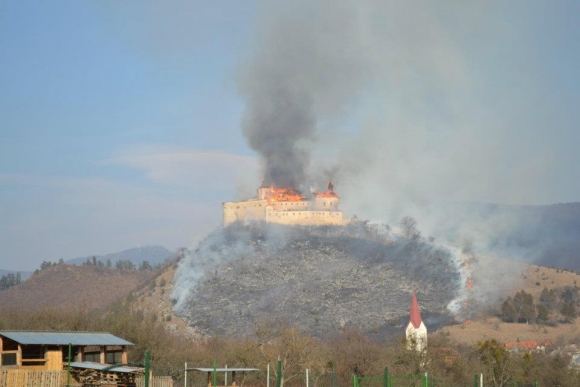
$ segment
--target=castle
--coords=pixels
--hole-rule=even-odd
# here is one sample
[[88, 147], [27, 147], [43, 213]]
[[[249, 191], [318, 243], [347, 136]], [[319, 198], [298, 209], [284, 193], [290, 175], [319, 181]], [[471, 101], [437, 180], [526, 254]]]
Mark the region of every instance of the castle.
[[311, 197], [305, 197], [291, 188], [275, 188], [273, 185], [269, 186], [263, 183], [257, 191], [257, 197], [248, 200], [236, 202], [226, 202], [222, 204], [224, 227], [236, 221], [255, 220], [287, 225], [343, 225], [348, 222], [343, 218], [343, 214], [339, 207], [339, 196], [335, 193], [333, 183], [329, 182], [326, 192], [313, 192]]

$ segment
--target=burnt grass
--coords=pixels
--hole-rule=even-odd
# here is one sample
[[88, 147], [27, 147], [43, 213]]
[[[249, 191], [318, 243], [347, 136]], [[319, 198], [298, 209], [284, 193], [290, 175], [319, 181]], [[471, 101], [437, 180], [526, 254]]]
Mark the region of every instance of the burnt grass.
[[237, 223], [216, 230], [200, 243], [199, 248], [183, 261], [179, 270], [193, 270], [199, 279], [189, 285], [187, 300], [176, 312], [201, 334], [208, 336], [252, 336], [257, 325], [269, 320], [279, 320], [298, 325], [304, 333], [317, 337], [331, 336], [341, 329], [353, 328], [383, 340], [387, 336], [403, 334], [408, 319], [412, 291], [416, 290], [423, 319], [430, 330], [451, 322], [446, 306], [454, 297], [460, 280], [449, 252], [419, 237], [411, 240], [393, 235], [382, 225], [358, 222], [347, 226], [320, 226], [316, 227], [284, 226], [261, 223]]

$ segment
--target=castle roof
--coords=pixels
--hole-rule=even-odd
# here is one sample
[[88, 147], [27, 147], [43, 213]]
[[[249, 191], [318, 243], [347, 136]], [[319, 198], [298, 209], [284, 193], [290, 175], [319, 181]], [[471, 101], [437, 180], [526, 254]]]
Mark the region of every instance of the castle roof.
[[422, 322], [422, 318], [421, 317], [419, 308], [418, 303], [415, 292], [413, 292], [411, 306], [410, 318], [410, 322], [413, 326], [415, 329], [419, 328]]

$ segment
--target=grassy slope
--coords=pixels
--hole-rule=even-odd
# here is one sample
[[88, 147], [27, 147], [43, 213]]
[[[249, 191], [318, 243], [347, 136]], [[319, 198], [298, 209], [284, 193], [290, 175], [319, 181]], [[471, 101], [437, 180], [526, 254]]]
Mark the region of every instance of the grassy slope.
[[[193, 328], [189, 327], [182, 319], [174, 314], [172, 307], [172, 303], [169, 298], [173, 288], [173, 280], [177, 266], [177, 262], [165, 268], [155, 279], [155, 286], [150, 286], [144, 287], [135, 293], [134, 297], [133, 305], [146, 311], [153, 313], [159, 318], [164, 321], [167, 329], [181, 335], [193, 338], [199, 337]], [[165, 286], [161, 286], [163, 279], [165, 282]]]
[[[494, 316], [490, 316], [459, 325], [442, 328], [441, 331], [448, 333], [452, 339], [460, 343], [469, 344], [488, 338], [494, 338], [504, 342], [521, 340], [519, 341], [540, 341], [547, 338], [554, 344], [562, 345], [572, 342], [580, 343], [580, 317], [572, 324], [560, 324], [555, 327], [540, 326], [533, 324], [520, 324], [504, 323]], [[522, 289], [533, 295], [536, 303], [544, 286], [549, 289], [566, 286], [574, 286], [575, 282], [580, 286], [580, 275], [540, 266], [529, 265], [522, 281], [515, 283], [510, 293], [505, 295], [513, 295]]]
[[105, 308], [117, 299], [125, 299], [128, 294], [151, 280], [155, 273], [148, 271], [120, 271], [112, 269], [85, 266], [59, 265], [45, 270], [16, 286], [4, 291], [0, 292], [0, 310], [12, 308], [31, 310], [49, 307], [65, 307], [76, 308], [83, 307], [88, 309], [99, 308]]

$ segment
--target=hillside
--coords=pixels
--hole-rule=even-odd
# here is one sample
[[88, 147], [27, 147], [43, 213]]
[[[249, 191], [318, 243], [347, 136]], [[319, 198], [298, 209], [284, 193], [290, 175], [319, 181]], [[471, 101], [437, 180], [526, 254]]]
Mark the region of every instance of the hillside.
[[146, 284], [157, 274], [153, 271], [121, 271], [113, 269], [85, 266], [78, 266], [62, 264], [48, 268], [33, 276], [20, 284], [0, 293], [0, 310], [15, 308], [32, 310], [47, 307], [59, 307], [76, 308], [83, 307], [88, 309], [97, 308], [105, 308], [117, 299], [124, 299], [132, 291]]
[[[487, 310], [487, 313], [481, 313], [478, 319], [469, 320], [463, 324], [440, 329], [446, 333], [456, 342], [469, 345], [483, 338], [496, 338], [502, 342], [513, 341], [540, 341], [547, 339], [558, 345], [573, 343], [580, 344], [580, 318], [571, 324], [559, 324], [555, 326], [537, 325], [539, 324], [505, 323], [493, 315], [501, 308], [498, 302], [493, 309]], [[549, 289], [556, 289], [568, 286], [574, 287], [576, 284], [580, 284], [580, 275], [572, 272], [534, 265], [529, 265], [518, 281], [514, 281], [513, 286], [505, 291], [505, 297], [512, 296], [517, 292], [522, 290], [533, 295], [536, 303], [544, 287]]]
[[276, 226], [262, 223], [236, 224], [217, 230], [201, 243], [199, 249], [183, 260], [178, 270], [172, 296], [175, 300], [177, 314], [203, 335], [247, 336], [253, 333], [255, 324], [268, 319], [281, 319], [295, 323], [306, 333], [321, 337], [348, 327], [359, 329], [380, 337], [400, 331], [408, 316], [411, 294], [416, 290], [423, 312], [424, 319], [434, 326], [453, 321], [448, 305], [460, 295], [464, 285], [456, 257], [452, 252], [421, 239], [400, 239], [383, 229], [361, 222], [347, 227], [334, 226], [316, 227]]
[[[116, 262], [128, 260], [137, 266], [139, 266], [142, 262], [146, 261], [153, 266], [164, 263], [166, 259], [171, 258], [176, 254], [168, 250], [162, 246], [146, 246], [125, 250], [120, 252], [103, 255], [95, 255], [96, 259], [105, 263], [110, 260], [114, 268]], [[65, 261], [68, 264], [81, 265], [87, 261], [87, 259], [91, 259], [93, 256], [88, 256], [84, 257], [79, 257]]]
[[185, 321], [175, 314], [172, 303], [169, 297], [173, 289], [173, 281], [176, 270], [178, 266], [177, 262], [165, 267], [154, 280], [150, 282], [148, 286], [143, 287], [132, 294], [131, 306], [135, 307], [155, 316], [162, 321], [163, 321], [167, 331], [174, 332], [181, 336], [196, 338], [200, 336], [194, 328], [188, 326]]

